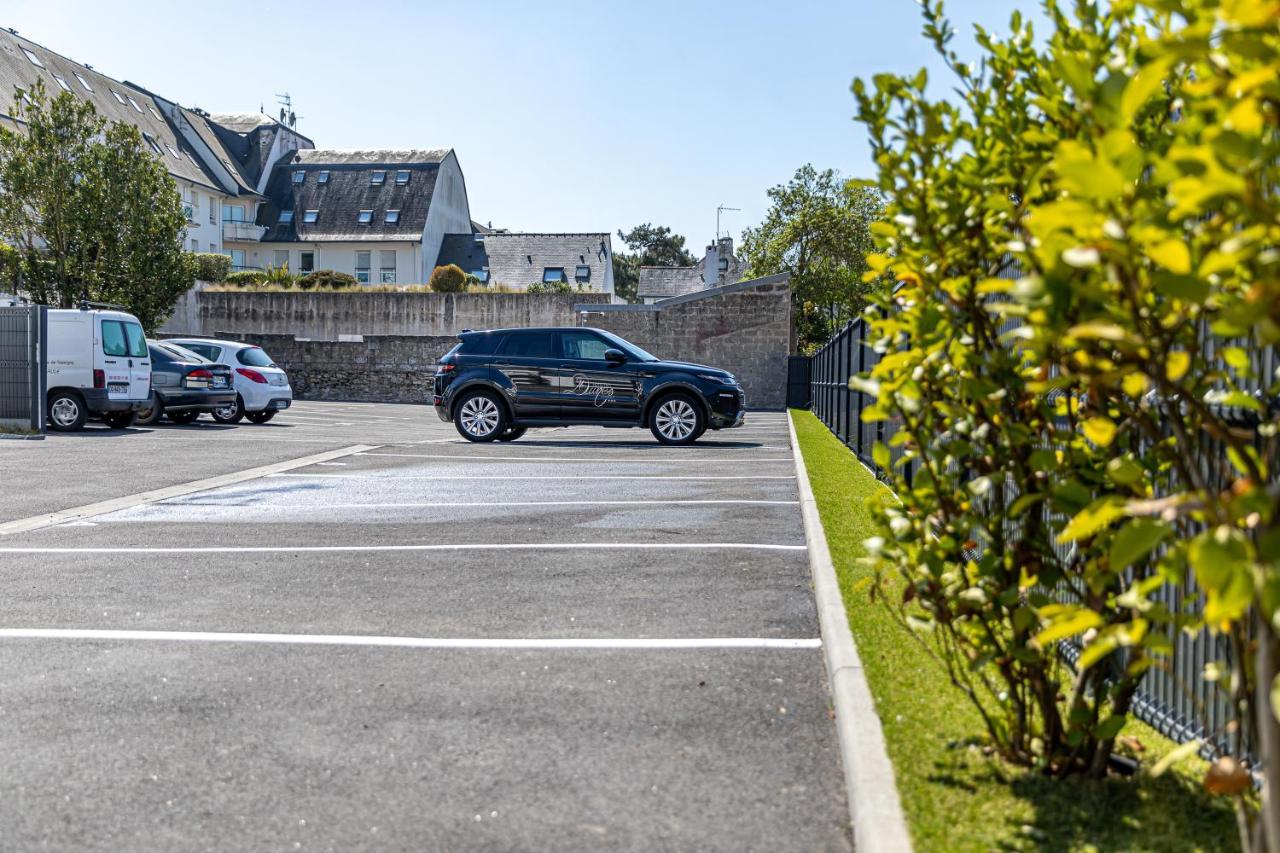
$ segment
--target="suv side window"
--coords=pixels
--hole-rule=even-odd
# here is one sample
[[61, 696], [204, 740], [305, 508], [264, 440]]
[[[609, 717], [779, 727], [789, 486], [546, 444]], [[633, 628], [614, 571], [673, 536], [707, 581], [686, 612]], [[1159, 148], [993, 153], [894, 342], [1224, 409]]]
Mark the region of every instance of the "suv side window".
[[603, 361], [605, 357], [605, 352], [609, 347], [608, 343], [596, 335], [589, 332], [560, 332], [559, 336], [561, 344], [561, 357], [573, 360], [596, 360]]
[[552, 347], [553, 335], [549, 332], [515, 332], [507, 335], [505, 339], [499, 348], [497, 354], [502, 355], [526, 358], [553, 358]]

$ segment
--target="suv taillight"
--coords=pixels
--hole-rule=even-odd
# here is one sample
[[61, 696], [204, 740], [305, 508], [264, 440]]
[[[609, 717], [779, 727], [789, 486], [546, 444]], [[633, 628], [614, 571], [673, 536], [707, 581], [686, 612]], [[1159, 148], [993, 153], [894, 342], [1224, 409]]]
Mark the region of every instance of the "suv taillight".
[[443, 373], [453, 372], [456, 368], [456, 365], [451, 363], [439, 363], [438, 366], [438, 372]]
[[106, 387], [105, 376], [104, 370], [100, 369], [93, 369], [93, 387], [96, 389], [101, 389]]

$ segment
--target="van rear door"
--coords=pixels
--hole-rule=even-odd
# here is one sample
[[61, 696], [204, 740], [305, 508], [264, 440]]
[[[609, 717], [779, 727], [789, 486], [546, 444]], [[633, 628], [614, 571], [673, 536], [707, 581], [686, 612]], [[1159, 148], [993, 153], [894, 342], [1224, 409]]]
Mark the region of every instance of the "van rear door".
[[102, 316], [99, 321], [98, 338], [101, 343], [101, 359], [108, 400], [149, 400], [151, 374], [149, 354], [144, 333], [137, 320]]

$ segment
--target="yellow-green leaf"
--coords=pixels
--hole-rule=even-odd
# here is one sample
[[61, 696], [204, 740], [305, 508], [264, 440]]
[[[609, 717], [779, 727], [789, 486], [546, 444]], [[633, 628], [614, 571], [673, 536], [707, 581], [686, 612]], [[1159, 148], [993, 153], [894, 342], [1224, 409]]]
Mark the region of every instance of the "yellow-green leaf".
[[1123, 392], [1131, 397], [1139, 397], [1148, 391], [1149, 381], [1146, 375], [1141, 373], [1130, 373], [1125, 376], [1122, 381], [1121, 385]]
[[1187, 373], [1191, 364], [1191, 357], [1189, 353], [1184, 351], [1176, 351], [1170, 353], [1166, 362], [1166, 377], [1171, 381], [1175, 382], [1181, 380]]
[[1035, 637], [1036, 641], [1043, 646], [1077, 635], [1102, 624], [1102, 618], [1094, 611], [1084, 608], [1078, 608], [1073, 611], [1069, 611], [1061, 617], [1055, 620]]
[[1182, 744], [1171, 750], [1159, 759], [1150, 769], [1149, 775], [1153, 777], [1159, 777], [1177, 762], [1196, 754], [1202, 744], [1198, 738]]
[[1147, 253], [1155, 262], [1174, 273], [1181, 274], [1188, 274], [1191, 269], [1191, 257], [1189, 249], [1185, 242], [1179, 239], [1169, 239], [1148, 248]]
[[1107, 496], [1095, 500], [1078, 513], [1058, 536], [1058, 541], [1063, 544], [1091, 536], [1108, 526], [1112, 522], [1126, 514], [1125, 501], [1118, 496]]
[[1121, 113], [1126, 123], [1131, 122], [1147, 101], [1161, 89], [1168, 70], [1168, 59], [1162, 59], [1150, 63], [1141, 68], [1130, 80], [1126, 86], [1121, 99]]
[[1082, 427], [1085, 436], [1098, 447], [1107, 447], [1113, 442], [1117, 429], [1115, 424], [1108, 417], [1096, 416], [1083, 422]]
[[881, 442], [876, 442], [873, 448], [872, 454], [873, 460], [879, 468], [887, 470], [890, 466], [891, 456], [889, 448]]

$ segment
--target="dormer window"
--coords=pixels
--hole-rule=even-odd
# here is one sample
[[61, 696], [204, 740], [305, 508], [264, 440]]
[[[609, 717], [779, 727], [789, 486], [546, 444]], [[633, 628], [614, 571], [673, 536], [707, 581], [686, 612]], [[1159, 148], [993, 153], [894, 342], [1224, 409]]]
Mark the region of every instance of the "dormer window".
[[482, 284], [487, 284], [489, 279], [489, 268], [479, 268], [471, 271], [471, 275], [477, 279]]
[[590, 265], [579, 265], [575, 267], [575, 280], [579, 282], [586, 282], [590, 280]]
[[560, 267], [556, 268], [549, 268], [544, 268], [544, 272], [542, 280], [545, 283], [557, 283], [566, 281], [565, 276], [564, 268]]
[[293, 184], [298, 185], [304, 183], [305, 179], [305, 172], [301, 170], [297, 170], [293, 172], [292, 179]]
[[323, 170], [318, 173], [317, 178], [317, 184], [328, 184], [330, 172], [327, 170]]
[[279, 214], [278, 224], [290, 224], [293, 219], [293, 210], [281, 210]]
[[303, 222], [306, 224], [313, 224], [317, 222], [318, 214], [318, 210], [314, 209], [306, 210], [305, 209]]
[[398, 210], [386, 210], [384, 221], [387, 224], [397, 224], [399, 219], [400, 211]]
[[21, 48], [22, 51], [32, 64], [40, 68], [44, 68], [45, 67], [39, 57], [31, 51], [25, 48]]
[[729, 258], [720, 258], [718, 262], [718, 270], [723, 273], [728, 271], [729, 265]]
[[372, 220], [372, 210], [360, 210], [358, 216], [358, 224], [370, 224]]
[[408, 183], [410, 179], [410, 172], [407, 170], [397, 170], [395, 181], [397, 185], [404, 185]]
[[93, 93], [94, 89], [92, 87], [84, 77], [78, 72], [74, 72], [75, 76], [82, 85], [88, 92]]
[[371, 185], [381, 185], [385, 183], [386, 174], [386, 170], [374, 170], [371, 175]]

